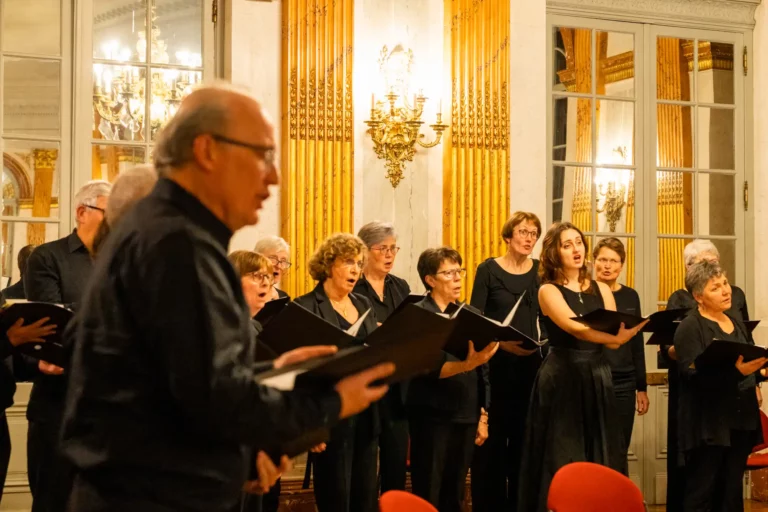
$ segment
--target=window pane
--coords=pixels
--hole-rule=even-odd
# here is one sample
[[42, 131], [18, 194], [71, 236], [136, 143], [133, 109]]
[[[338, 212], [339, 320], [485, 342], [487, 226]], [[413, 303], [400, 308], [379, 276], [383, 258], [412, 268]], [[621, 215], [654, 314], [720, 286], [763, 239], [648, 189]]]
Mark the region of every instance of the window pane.
[[711, 240], [718, 250], [720, 257], [720, 262], [721, 266], [725, 271], [730, 282], [743, 288], [746, 284], [736, 282], [736, 240]]
[[153, 44], [151, 54], [151, 63], [168, 63], [194, 67], [202, 67], [202, 1], [179, 2], [178, 0], [152, 0], [153, 28], [152, 26]]
[[94, 120], [93, 135], [95, 139], [136, 141], [144, 140], [143, 130], [145, 113], [146, 68], [131, 66], [94, 64], [93, 107]]
[[613, 169], [597, 168], [595, 172], [595, 187], [597, 196], [596, 205], [597, 226], [596, 231], [601, 232], [614, 232], [625, 233], [634, 231], [635, 219], [634, 188], [634, 171], [623, 169]]
[[553, 172], [553, 220], [569, 221], [584, 231], [593, 231], [591, 219], [592, 215], [592, 172], [591, 168], [555, 166]]
[[692, 107], [666, 104], [657, 104], [657, 166], [668, 168], [693, 168], [693, 112]]
[[692, 101], [692, 78], [690, 74], [692, 66], [692, 54], [691, 49], [694, 41], [660, 36], [657, 40], [657, 61], [656, 65], [657, 75], [657, 98], [664, 100]]
[[61, 55], [61, 0], [3, 0], [2, 41], [3, 51], [10, 52], [28, 53], [55, 56]]
[[598, 66], [597, 93], [611, 96], [634, 97], [634, 34], [611, 32], [599, 32], [597, 34], [597, 44]]
[[20, 274], [18, 266], [18, 255], [22, 248], [28, 245], [40, 245], [60, 238], [58, 223], [37, 223], [0, 221], [0, 288], [5, 288], [10, 285], [17, 283], [20, 279]]
[[657, 228], [659, 234], [693, 234], [693, 174], [685, 172], [675, 172], [657, 171]]
[[113, 0], [93, 0], [93, 57], [99, 59], [118, 60], [116, 61], [146, 62], [146, 1], [127, 2], [123, 5], [116, 5]]
[[152, 94], [150, 106], [152, 141], [161, 127], [173, 116], [181, 100], [191, 92], [194, 86], [202, 82], [202, 72], [196, 71], [186, 71], [174, 69], [164, 69], [152, 68]]
[[11, 140], [6, 140], [4, 144], [2, 186], [2, 216], [35, 217], [50, 217], [55, 218], [59, 217], [58, 201], [61, 163], [59, 145], [55, 143]]
[[634, 103], [625, 101], [598, 100], [597, 107], [598, 127], [596, 164], [611, 164], [634, 165]]
[[658, 239], [658, 300], [666, 302], [674, 292], [684, 287], [685, 273], [685, 267], [683, 257], [683, 252], [685, 245], [691, 241], [690, 239]]
[[586, 163], [592, 162], [592, 147], [591, 142], [592, 138], [591, 119], [592, 100], [576, 98], [555, 98], [554, 103], [554, 144], [553, 159], [563, 161]]
[[146, 151], [145, 147], [141, 146], [103, 145], [93, 145], [92, 150], [92, 170], [91, 179], [101, 179], [113, 182], [121, 172], [134, 166], [145, 162], [145, 155]]
[[696, 192], [697, 202], [696, 214], [698, 221], [698, 233], [702, 235], [722, 235], [731, 236], [735, 235], [735, 176], [715, 173], [698, 173], [697, 178], [697, 188]]
[[555, 71], [554, 75], [555, 85], [554, 90], [584, 93], [592, 93], [591, 75], [592, 71], [592, 31], [588, 29], [560, 28], [555, 28], [555, 51]]
[[[635, 288], [634, 280], [636, 262], [635, 255], [635, 241], [634, 237], [616, 237], [624, 247], [625, 259], [624, 263], [620, 265], [619, 275], [617, 280], [620, 284]], [[606, 281], [610, 280], [618, 268], [612, 264], [601, 269], [601, 264], [597, 260], [601, 258], [620, 261], [620, 256], [611, 249], [610, 251], [602, 249], [595, 259], [590, 256], [593, 261], [595, 279], [602, 281]], [[597, 242], [603, 239], [605, 237], [598, 237]], [[638, 310], [637, 315], [643, 314]]]
[[60, 136], [60, 103], [61, 99], [60, 78], [60, 62], [23, 58], [4, 58], [3, 97], [3, 130], [6, 135]]
[[699, 103], [711, 103], [734, 104], [734, 48], [733, 44], [699, 41], [698, 46], [698, 60], [697, 89], [698, 95], [697, 99]]
[[716, 169], [731, 170], [735, 169], [735, 153], [734, 110], [730, 109], [698, 107], [698, 138], [697, 142], [698, 152], [698, 158], [697, 167], [704, 169]]

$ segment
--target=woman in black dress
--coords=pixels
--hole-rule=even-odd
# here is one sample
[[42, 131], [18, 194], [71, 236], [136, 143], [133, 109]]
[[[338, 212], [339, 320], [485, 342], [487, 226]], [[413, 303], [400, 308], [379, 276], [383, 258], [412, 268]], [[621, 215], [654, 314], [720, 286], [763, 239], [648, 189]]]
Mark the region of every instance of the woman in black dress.
[[584, 461], [602, 464], [619, 471], [623, 468], [621, 431], [610, 426], [617, 414], [610, 368], [603, 354], [603, 347], [617, 348], [627, 342], [641, 330], [645, 322], [632, 329], [621, 327], [616, 336], [596, 331], [570, 318], [602, 308], [615, 311], [615, 301], [607, 286], [590, 280], [585, 264], [588, 248], [581, 231], [571, 223], [560, 222], [553, 225], [545, 236], [541, 255], [539, 301], [549, 339], [549, 351], [537, 375], [531, 398], [520, 477], [518, 510], [529, 512], [546, 512], [549, 487], [556, 471], [570, 462]]
[[[481, 446], [476, 448], [472, 465], [472, 504], [474, 512], [514, 511], [517, 507], [517, 489], [527, 414], [534, 381], [542, 360], [542, 350], [527, 350], [520, 347], [521, 342], [501, 342], [499, 351], [489, 363], [491, 392], [491, 407], [489, 411], [489, 440]], [[534, 339], [539, 339], [538, 315], [539, 261], [530, 257], [541, 232], [541, 222], [535, 214], [527, 212], [517, 212], [504, 224], [501, 235], [507, 246], [507, 252], [504, 256], [488, 259], [478, 266], [470, 304], [491, 319], [503, 321], [523, 293], [525, 294], [512, 322], [513, 327]]]
[[737, 512], [743, 510], [742, 479], [749, 453], [762, 438], [760, 425], [759, 408], [755, 391], [757, 371], [768, 362], [768, 358], [759, 358], [746, 363], [739, 357], [734, 368], [729, 364], [722, 366], [709, 366], [697, 363], [697, 357], [716, 339], [754, 345], [751, 334], [742, 321], [726, 312], [732, 307], [731, 288], [723, 271], [717, 262], [703, 261], [689, 268], [686, 277], [686, 286], [699, 306], [682, 321], [673, 338], [679, 376], [679, 399], [677, 403], [678, 441], [685, 458], [685, 485], [683, 511], [688, 512]]
[[[604, 351], [611, 369], [618, 410], [618, 417], [623, 436], [622, 457], [626, 462], [634, 424], [635, 412], [642, 416], [648, 412], [649, 404], [647, 389], [643, 334], [639, 333], [619, 349]], [[602, 238], [597, 244], [593, 252], [596, 281], [605, 283], [613, 293], [617, 311], [640, 316], [642, 312], [639, 296], [635, 290], [618, 282], [626, 257], [624, 245], [618, 238]], [[629, 473], [625, 466], [625, 474]]]
[[[372, 302], [378, 322], [383, 323], [410, 293], [410, 288], [407, 282], [391, 273], [399, 249], [393, 224], [373, 220], [359, 229], [358, 236], [367, 247], [367, 256], [362, 274], [354, 289], [355, 293], [365, 296]], [[381, 487], [382, 493], [392, 490], [405, 490], [408, 449], [408, 426], [405, 404], [408, 383], [392, 384], [386, 396], [378, 404], [381, 422], [381, 431], [379, 437], [379, 459]]]
[[[377, 512], [376, 464], [380, 423], [377, 404], [373, 405], [365, 411], [339, 423], [332, 429], [324, 452], [312, 455], [314, 470], [314, 490], [318, 512]], [[323, 319], [344, 329], [351, 327], [361, 315], [373, 307], [366, 297], [352, 292], [363, 269], [364, 245], [359, 238], [351, 234], [335, 234], [326, 239], [317, 249], [309, 263], [309, 273], [318, 283], [314, 290], [296, 299], [295, 302]], [[377, 327], [376, 313], [373, 309], [366, 317], [358, 333], [360, 342]]]

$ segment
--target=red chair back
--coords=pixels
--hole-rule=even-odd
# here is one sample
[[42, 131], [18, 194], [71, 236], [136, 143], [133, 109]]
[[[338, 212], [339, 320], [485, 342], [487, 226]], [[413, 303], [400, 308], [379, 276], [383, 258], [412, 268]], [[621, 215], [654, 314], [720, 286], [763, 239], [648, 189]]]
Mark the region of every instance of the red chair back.
[[555, 474], [548, 493], [548, 509], [554, 512], [604, 512], [621, 510], [623, 512], [645, 512], [645, 506], [642, 493], [632, 481], [622, 474], [604, 466], [585, 462], [577, 462], [566, 465]]
[[761, 444], [759, 444], [753, 448], [752, 453], [758, 452], [768, 448], [768, 416], [760, 409], [760, 415], [761, 425], [763, 440]]
[[379, 501], [379, 508], [380, 512], [438, 512], [436, 508], [423, 499], [410, 493], [396, 490], [392, 490], [383, 494]]

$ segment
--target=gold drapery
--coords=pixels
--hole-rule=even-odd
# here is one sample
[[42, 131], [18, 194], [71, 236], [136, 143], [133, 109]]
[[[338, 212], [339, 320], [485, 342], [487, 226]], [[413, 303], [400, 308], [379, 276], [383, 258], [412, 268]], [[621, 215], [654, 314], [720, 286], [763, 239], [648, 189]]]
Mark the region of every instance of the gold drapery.
[[320, 241], [336, 232], [351, 232], [353, 228], [353, 124], [352, 91], [353, 0], [327, 0], [322, 4], [314, 0], [283, 0], [282, 53], [283, 57], [282, 82], [289, 92], [282, 97], [283, 134], [281, 204], [281, 234], [291, 246], [290, 256], [294, 270], [286, 275], [282, 286], [292, 297], [304, 294], [315, 285], [308, 274], [308, 261]]
[[505, 247], [500, 232], [510, 212], [509, 141], [508, 106], [509, 56], [509, 3], [501, 0], [488, 0], [479, 4], [476, 0], [455, 0], [445, 3], [445, 21], [450, 30], [447, 34], [446, 46], [450, 48], [451, 96], [451, 135], [445, 143], [443, 179], [443, 242], [461, 252], [467, 272], [464, 289], [466, 298], [470, 297], [477, 265], [486, 258], [505, 253]]

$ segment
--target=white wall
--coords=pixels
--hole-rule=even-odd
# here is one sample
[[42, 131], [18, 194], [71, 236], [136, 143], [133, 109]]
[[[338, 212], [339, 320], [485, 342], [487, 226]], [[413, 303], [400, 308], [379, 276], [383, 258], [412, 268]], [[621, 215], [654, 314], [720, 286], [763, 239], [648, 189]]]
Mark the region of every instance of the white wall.
[[[750, 60], [753, 70], [754, 88], [754, 170], [752, 182], [750, 203], [754, 209], [754, 283], [751, 287], [754, 291], [754, 304], [750, 304], [754, 318], [761, 319], [768, 318], [768, 289], [765, 285], [768, 281], [768, 218], [768, 117], [767, 113], [768, 97], [768, 6], [764, 0], [755, 13], [756, 25], [754, 30], [753, 49]], [[763, 332], [768, 332], [768, 327], [756, 331], [757, 342], [768, 343], [768, 336]]]

